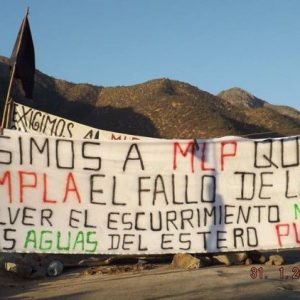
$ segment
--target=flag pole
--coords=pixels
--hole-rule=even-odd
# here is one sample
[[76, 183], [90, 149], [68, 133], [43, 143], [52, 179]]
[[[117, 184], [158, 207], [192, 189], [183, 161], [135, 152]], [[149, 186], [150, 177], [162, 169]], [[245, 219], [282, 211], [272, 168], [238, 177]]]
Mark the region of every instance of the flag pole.
[[[16, 61], [14, 61], [14, 62], [10, 76], [10, 79], [8, 88], [5, 101], [3, 114], [2, 118], [1, 127], [2, 129], [7, 128], [8, 128], [10, 121], [10, 116], [12, 103], [11, 94], [12, 86], [15, 74], [16, 68]], [[29, 7], [27, 7], [26, 13], [22, 23], [21, 32], [18, 42], [17, 48], [17, 52], [16, 53], [18, 54], [21, 44], [23, 33], [24, 33], [25, 21], [29, 14]]]

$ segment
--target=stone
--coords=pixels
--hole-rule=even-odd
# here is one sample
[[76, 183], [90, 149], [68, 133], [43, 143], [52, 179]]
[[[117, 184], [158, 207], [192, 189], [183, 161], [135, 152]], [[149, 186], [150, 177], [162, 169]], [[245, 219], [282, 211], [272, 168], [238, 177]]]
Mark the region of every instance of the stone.
[[260, 252], [256, 250], [252, 251], [250, 251], [248, 252], [248, 256], [252, 259], [253, 263], [264, 264], [267, 260], [266, 256], [264, 255]]
[[245, 262], [248, 257], [248, 256], [247, 252], [236, 252], [232, 253], [229, 253], [230, 259], [231, 260], [233, 264], [241, 264]]
[[213, 263], [216, 264], [221, 264], [229, 266], [231, 265], [231, 263], [227, 254], [222, 254], [218, 255], [214, 255], [213, 258]]
[[280, 255], [272, 255], [269, 257], [269, 261], [272, 261], [272, 264], [278, 266], [282, 265], [283, 263], [284, 265], [284, 260], [282, 256]]
[[266, 256], [262, 255], [259, 257], [258, 263], [263, 264], [267, 261], [267, 260]]
[[50, 262], [47, 268], [47, 272], [48, 276], [53, 277], [59, 276], [63, 271], [64, 267], [63, 263], [61, 261], [57, 260], [52, 260], [54, 261]]
[[216, 255], [213, 256], [213, 259], [216, 264], [224, 264], [228, 266], [231, 265], [239, 265], [244, 263], [248, 257], [247, 252], [231, 252], [233, 253], [229, 253]]
[[258, 263], [263, 264], [267, 261], [267, 258], [263, 255], [262, 254], [258, 261]]
[[271, 260], [269, 260], [265, 262], [265, 265], [273, 265], [273, 261]]
[[5, 270], [9, 272], [16, 272], [17, 267], [16, 263], [12, 262], [6, 262], [5, 265]]
[[192, 255], [185, 253], [179, 253], [175, 255], [174, 254], [173, 260], [171, 264], [171, 267], [175, 268], [192, 269], [198, 269], [200, 266], [200, 260], [197, 258], [192, 256]]
[[24, 263], [6, 262], [5, 265], [5, 269], [7, 272], [11, 272], [16, 274], [19, 276], [27, 278], [30, 277], [30, 276], [32, 272], [32, 267], [29, 265]]
[[209, 266], [213, 264], [212, 260], [213, 259], [208, 256], [200, 256], [199, 258], [198, 256], [199, 262], [199, 267], [204, 267]]

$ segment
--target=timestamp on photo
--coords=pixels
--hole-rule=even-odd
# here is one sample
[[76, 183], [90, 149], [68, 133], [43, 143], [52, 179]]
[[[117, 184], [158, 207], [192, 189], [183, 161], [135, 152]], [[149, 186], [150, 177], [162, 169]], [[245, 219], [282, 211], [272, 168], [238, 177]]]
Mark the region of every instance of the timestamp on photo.
[[[279, 276], [275, 279], [283, 280], [287, 280], [289, 279], [296, 280], [300, 278], [300, 266], [297, 266], [285, 267], [282, 266], [277, 269], [277, 276]], [[260, 267], [252, 267], [251, 266], [249, 275], [251, 279], [266, 279], [270, 278], [267, 271], [262, 266]]]

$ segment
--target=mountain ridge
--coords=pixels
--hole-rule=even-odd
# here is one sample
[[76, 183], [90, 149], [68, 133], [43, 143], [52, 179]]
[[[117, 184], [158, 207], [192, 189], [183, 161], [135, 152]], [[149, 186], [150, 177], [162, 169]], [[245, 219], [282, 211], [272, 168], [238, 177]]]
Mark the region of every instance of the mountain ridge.
[[[165, 138], [209, 138], [227, 135], [248, 135], [258, 137], [290, 135], [298, 134], [300, 122], [300, 113], [293, 108], [282, 106], [276, 106], [254, 96], [240, 88], [232, 88], [221, 92], [216, 96], [187, 83], [166, 78], [155, 79], [130, 86], [105, 87], [81, 83], [77, 84], [49, 76], [37, 70], [35, 77], [35, 87], [33, 101], [22, 97], [22, 90], [17, 79], [14, 89], [13, 97], [23, 104], [88, 125], [102, 129], [131, 134]], [[0, 95], [3, 100], [9, 76], [9, 70], [8, 59], [0, 56]]]

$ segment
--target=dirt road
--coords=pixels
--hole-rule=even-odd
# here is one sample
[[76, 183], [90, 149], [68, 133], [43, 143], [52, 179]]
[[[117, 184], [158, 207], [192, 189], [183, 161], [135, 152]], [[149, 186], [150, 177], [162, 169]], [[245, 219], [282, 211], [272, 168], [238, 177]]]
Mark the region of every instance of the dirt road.
[[[292, 279], [292, 275], [300, 277], [300, 263], [285, 265], [280, 271], [278, 266], [253, 265], [249, 266], [233, 266], [227, 267], [223, 266], [202, 268], [195, 270], [175, 270], [167, 266], [161, 266], [151, 270], [137, 271], [132, 271], [121, 274], [86, 274], [83, 269], [71, 270], [59, 277], [40, 280], [21, 280], [7, 273], [1, 273], [0, 295], [2, 299], [129, 299], [146, 299], [150, 300], [159, 299], [254, 299], [300, 299], [300, 279]], [[256, 267], [258, 271], [256, 280], [251, 278], [251, 267]], [[295, 271], [299, 269], [299, 274]]]

